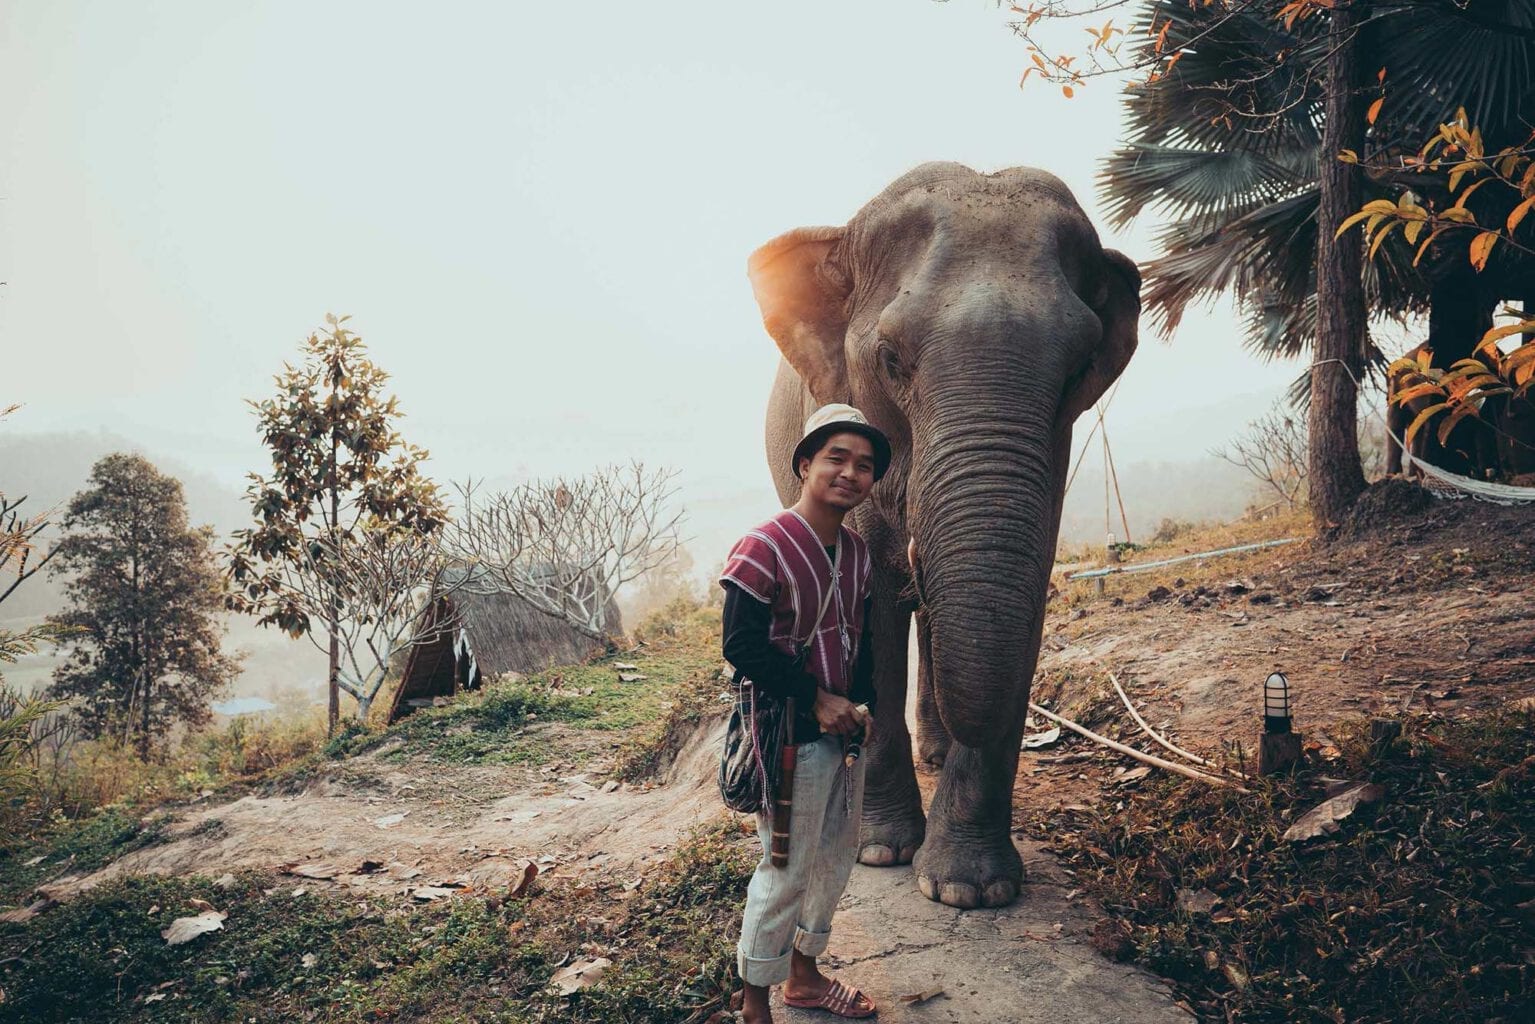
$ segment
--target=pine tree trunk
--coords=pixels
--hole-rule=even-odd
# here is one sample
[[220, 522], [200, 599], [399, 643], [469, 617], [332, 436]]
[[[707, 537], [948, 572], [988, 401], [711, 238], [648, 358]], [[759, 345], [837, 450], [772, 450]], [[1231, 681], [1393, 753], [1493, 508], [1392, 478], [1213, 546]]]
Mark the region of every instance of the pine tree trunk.
[[1355, 0], [1332, 9], [1329, 33], [1320, 182], [1317, 267], [1317, 325], [1309, 417], [1309, 483], [1313, 520], [1320, 531], [1338, 525], [1365, 487], [1357, 439], [1357, 379], [1361, 374], [1366, 342], [1366, 315], [1362, 281], [1362, 242], [1356, 230], [1335, 239], [1336, 226], [1360, 207], [1361, 192], [1358, 167], [1335, 159], [1342, 149], [1363, 150], [1365, 123], [1361, 101], [1357, 29], [1364, 0]]
[[145, 665], [140, 669], [141, 681], [141, 729], [139, 742], [141, 761], [147, 764], [150, 759], [150, 678], [148, 669], [146, 649], [146, 658]]
[[[334, 596], [330, 602], [328, 623], [329, 637], [328, 696], [328, 735], [334, 736], [339, 723], [339, 676], [340, 654], [338, 620], [339, 612]], [[340, 555], [337, 545], [337, 527], [339, 511], [338, 476], [338, 460], [339, 438], [337, 428], [333, 425], [332, 429], [329, 474], [330, 522], [329, 526], [331, 543], [330, 557], [339, 559]], [[332, 384], [332, 397], [336, 392], [336, 384]]]

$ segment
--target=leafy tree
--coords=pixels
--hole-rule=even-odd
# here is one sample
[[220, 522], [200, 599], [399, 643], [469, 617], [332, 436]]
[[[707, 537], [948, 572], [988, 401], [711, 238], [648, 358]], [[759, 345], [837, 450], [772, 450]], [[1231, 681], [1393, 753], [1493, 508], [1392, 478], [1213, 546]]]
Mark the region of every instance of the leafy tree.
[[[27, 496], [11, 497], [0, 489], [0, 604], [12, 595], [23, 583], [45, 567], [55, 554], [56, 550], [38, 551], [38, 539], [48, 527], [56, 510], [51, 509], [35, 514], [24, 514], [20, 508], [27, 501]], [[34, 653], [44, 644], [57, 640], [63, 629], [55, 624], [43, 624], [15, 632], [0, 628], [0, 663], [14, 663], [22, 656]], [[8, 416], [19, 406], [0, 407], [0, 420]]]
[[[17, 825], [19, 810], [35, 787], [36, 773], [30, 757], [36, 748], [35, 731], [38, 725], [61, 707], [61, 702], [25, 697], [7, 687], [0, 674], [0, 833], [12, 833]], [[26, 496], [12, 498], [0, 489], [0, 603], [17, 591], [19, 586], [49, 563], [57, 549], [38, 554], [37, 539], [49, 525], [52, 510], [30, 515], [21, 512]], [[13, 663], [25, 655], [35, 653], [41, 645], [57, 640], [64, 630], [56, 624], [44, 624], [17, 631], [0, 628], [0, 663]], [[8, 416], [17, 406], [0, 407], [0, 420]]]
[[[1141, 3], [1129, 37], [1111, 21], [1094, 30], [1087, 54], [1054, 56], [1035, 45], [1033, 73], [1069, 87], [1095, 75], [1145, 69], [1150, 76], [1126, 90], [1131, 137], [1109, 162], [1101, 179], [1112, 216], [1123, 223], [1150, 205], [1178, 218], [1158, 239], [1163, 253], [1145, 268], [1147, 309], [1170, 331], [1190, 300], [1230, 289], [1246, 315], [1247, 342], [1262, 353], [1311, 353], [1313, 511], [1320, 523], [1335, 521], [1363, 485], [1352, 425], [1357, 405], [1355, 380], [1377, 356], [1365, 333], [1366, 313], [1431, 312], [1431, 333], [1459, 332], [1463, 356], [1478, 335], [1463, 328], [1470, 290], [1462, 268], [1431, 263], [1420, 270], [1400, 236], [1377, 250], [1372, 263], [1364, 263], [1357, 239], [1335, 240], [1336, 228], [1367, 199], [1398, 189], [1391, 171], [1363, 175], [1354, 155], [1416, 141], [1460, 102], [1508, 125], [1525, 112], [1535, 66], [1529, 5], [1505, 0], [1459, 5], [1420, 0], [1389, 4], [1365, 0], [1265, 0], [1260, 3], [1152, 1]], [[1118, 2], [1071, 10], [1048, 0], [1023, 10], [1022, 35], [1040, 18], [1109, 12]], [[1143, 37], [1122, 57], [1123, 38]]]
[[52, 694], [76, 699], [75, 712], [86, 732], [96, 736], [114, 733], [136, 742], [141, 758], [148, 760], [153, 745], [178, 723], [198, 724], [209, 718], [208, 702], [236, 676], [239, 661], [220, 651], [225, 586], [211, 552], [212, 528], [189, 526], [180, 482], [161, 473], [142, 456], [118, 453], [104, 457], [94, 465], [86, 488], [69, 501], [51, 574], [69, 576], [65, 590], [72, 606], [52, 621], [74, 629], [69, 659], [55, 672]]
[[231, 606], [258, 616], [261, 624], [278, 626], [294, 637], [311, 636], [317, 626], [327, 638], [330, 730], [337, 726], [342, 677], [343, 620], [367, 618], [368, 602], [358, 603], [348, 562], [364, 530], [435, 535], [447, 518], [435, 485], [419, 471], [427, 451], [407, 444], [392, 424], [400, 415], [396, 398], [382, 394], [388, 375], [369, 360], [361, 338], [344, 326], [349, 318], [327, 315], [325, 329], [308, 337], [301, 366], [288, 365], [276, 378], [277, 397], [250, 403], [257, 413], [262, 439], [273, 455], [271, 475], [251, 474], [248, 495], [257, 524], [237, 533], [227, 569], [237, 588]]

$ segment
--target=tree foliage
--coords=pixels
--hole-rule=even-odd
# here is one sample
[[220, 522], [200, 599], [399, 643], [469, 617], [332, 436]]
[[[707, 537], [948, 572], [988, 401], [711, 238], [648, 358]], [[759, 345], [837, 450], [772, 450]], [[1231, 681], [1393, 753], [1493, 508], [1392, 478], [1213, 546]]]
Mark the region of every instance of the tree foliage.
[[[353, 555], [378, 549], [380, 544], [415, 544], [410, 535], [433, 537], [447, 520], [436, 486], [420, 470], [428, 452], [405, 442], [393, 423], [401, 416], [396, 397], [383, 394], [388, 375], [368, 358], [362, 339], [345, 326], [349, 318], [327, 315], [325, 328], [306, 339], [303, 362], [276, 375], [276, 396], [253, 403], [263, 442], [273, 455], [270, 475], [251, 474], [248, 491], [256, 525], [238, 532], [228, 555], [228, 572], [236, 587], [230, 605], [296, 637], [313, 635], [317, 627], [328, 637], [330, 724], [333, 731], [339, 712], [344, 636], [363, 642], [360, 631], [343, 629], [343, 621], [359, 626], [380, 612], [377, 603], [365, 597], [356, 580], [367, 572], [351, 562]], [[424, 579], [396, 581], [409, 591]]]
[[[1173, 218], [1157, 239], [1162, 252], [1145, 267], [1146, 306], [1165, 332], [1173, 330], [1190, 300], [1231, 291], [1245, 316], [1247, 343], [1262, 354], [1313, 352], [1311, 453], [1319, 522], [1335, 521], [1362, 484], [1353, 444], [1354, 378], [1380, 358], [1365, 330], [1366, 316], [1429, 311], [1447, 363], [1467, 354], [1484, 327], [1459, 275], [1442, 260], [1417, 261], [1430, 241], [1414, 246], [1424, 226], [1396, 232], [1383, 207], [1397, 207], [1402, 175], [1423, 168], [1398, 158], [1461, 105], [1513, 142], [1526, 139], [1535, 74], [1535, 8], [1522, 0], [1482, 0], [1468, 5], [1419, 0], [1387, 3], [1374, 0], [1143, 0], [1122, 29], [1118, 0], [1075, 7], [1059, 0], [1038, 0], [1017, 8], [1015, 29], [1029, 41], [1031, 68], [1024, 74], [1074, 89], [1097, 75], [1146, 72], [1126, 89], [1130, 138], [1106, 165], [1100, 181], [1113, 218], [1122, 224], [1150, 206]], [[1091, 41], [1078, 54], [1051, 52], [1039, 41], [1037, 24], [1065, 17], [1083, 21]], [[1363, 205], [1372, 219], [1371, 260], [1359, 262], [1354, 239], [1335, 239], [1340, 222]], [[1483, 264], [1499, 240], [1485, 229], [1471, 241], [1473, 260]], [[1361, 152], [1377, 158], [1368, 174], [1335, 162], [1361, 163]], [[1491, 173], [1507, 173], [1514, 161], [1488, 163]]]
[[209, 702], [238, 672], [238, 660], [220, 652], [225, 587], [211, 551], [212, 528], [189, 526], [181, 485], [138, 455], [112, 454], [95, 463], [85, 489], [69, 501], [51, 573], [68, 577], [65, 591], [72, 605], [52, 621], [73, 630], [68, 660], [55, 672], [51, 693], [74, 700], [74, 712], [89, 735], [114, 735], [135, 742], [144, 760], [175, 724], [198, 724], [209, 718]]

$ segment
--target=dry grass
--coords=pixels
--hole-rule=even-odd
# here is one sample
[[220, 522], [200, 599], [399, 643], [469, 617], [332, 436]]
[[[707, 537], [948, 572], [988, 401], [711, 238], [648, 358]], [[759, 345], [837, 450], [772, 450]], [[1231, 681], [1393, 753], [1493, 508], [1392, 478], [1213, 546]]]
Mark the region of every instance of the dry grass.
[[[1297, 544], [1202, 559], [1195, 559], [1142, 572], [1111, 575], [1104, 580], [1104, 592], [1099, 594], [1094, 579], [1067, 581], [1065, 572], [1054, 578], [1063, 608], [1143, 594], [1161, 585], [1172, 589], [1179, 579], [1189, 586], [1210, 585], [1264, 569], [1295, 556]], [[1166, 541], [1148, 544], [1124, 553], [1121, 564], [1126, 567], [1224, 548], [1288, 538], [1309, 539], [1314, 534], [1308, 511], [1294, 510], [1259, 519], [1242, 519], [1220, 524], [1198, 524]], [[1075, 566], [1071, 572], [1109, 566], [1102, 546], [1088, 546], [1060, 553], [1058, 561]]]
[[[1262, 785], [1246, 796], [1187, 782], [1163, 782], [1129, 799], [1121, 812], [1047, 812], [1030, 821], [1030, 828], [1056, 850], [1113, 918], [1099, 929], [1099, 943], [1109, 954], [1135, 959], [1175, 982], [1185, 1001], [1209, 1021], [1488, 1024], [1535, 1020], [1535, 815], [1535, 715], [1504, 714], [1468, 722], [1425, 716], [1406, 721], [1403, 737], [1381, 756], [1371, 754], [1361, 723], [1344, 734], [1337, 757], [1322, 762], [1313, 751], [1297, 777]], [[1281, 837], [1291, 821], [1323, 799], [1326, 777], [1371, 780], [1385, 786], [1385, 801], [1346, 820], [1337, 834], [1300, 846]], [[1210, 909], [1191, 909], [1188, 893], [1207, 893], [1219, 902]]]

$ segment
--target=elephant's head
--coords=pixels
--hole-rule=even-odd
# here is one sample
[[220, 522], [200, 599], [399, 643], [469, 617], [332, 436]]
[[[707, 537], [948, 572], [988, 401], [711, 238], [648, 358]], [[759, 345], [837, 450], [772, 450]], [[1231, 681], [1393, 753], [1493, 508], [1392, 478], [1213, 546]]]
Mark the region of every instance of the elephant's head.
[[902, 564], [910, 535], [917, 589], [930, 620], [939, 712], [951, 736], [970, 747], [996, 742], [1020, 723], [1037, 654], [1073, 423], [1123, 371], [1137, 343], [1140, 276], [1130, 259], [1102, 247], [1093, 228], [1063, 183], [1048, 173], [1022, 167], [984, 176], [958, 164], [927, 164], [898, 179], [843, 227], [792, 230], [754, 252], [748, 267], [765, 325], [817, 404], [850, 401], [890, 435], [896, 452], [891, 470], [873, 497], [873, 515], [892, 526]]

